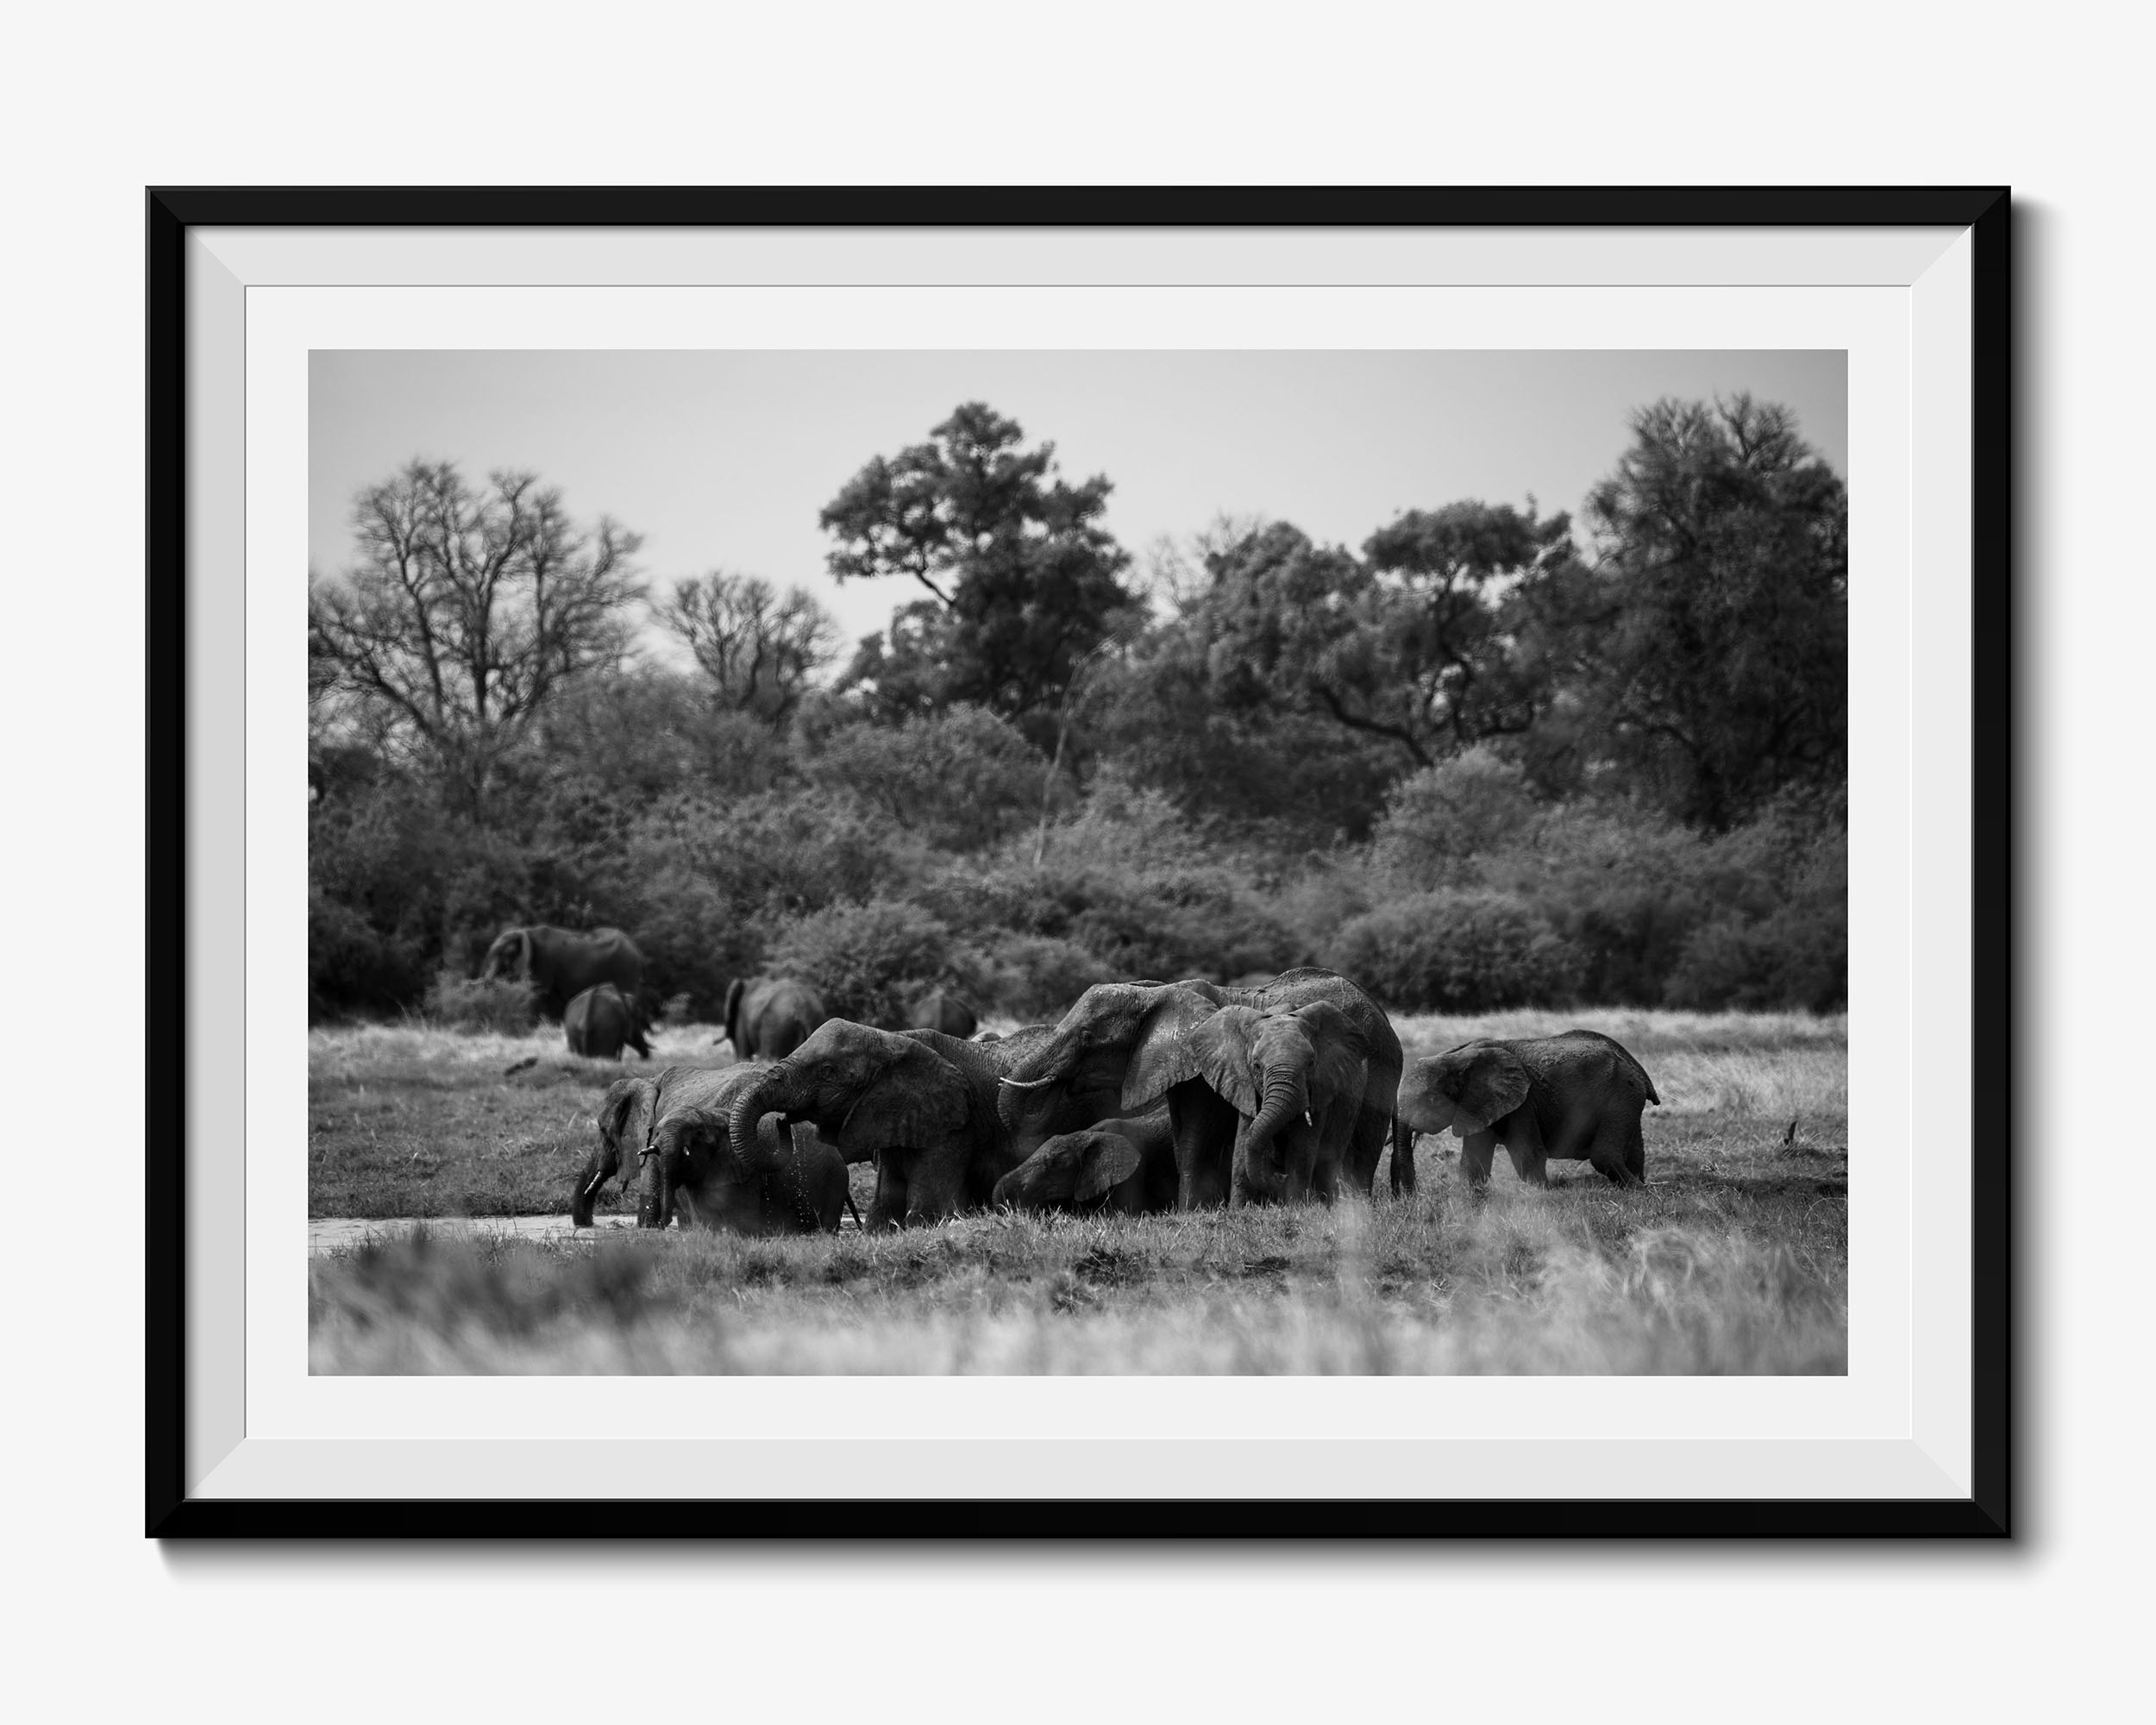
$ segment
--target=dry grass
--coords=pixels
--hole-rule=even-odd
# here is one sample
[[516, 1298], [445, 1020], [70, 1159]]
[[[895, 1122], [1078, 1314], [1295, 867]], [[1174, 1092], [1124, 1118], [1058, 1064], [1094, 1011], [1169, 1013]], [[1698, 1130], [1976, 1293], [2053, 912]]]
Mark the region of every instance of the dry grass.
[[[758, 1241], [684, 1233], [571, 1239], [386, 1239], [314, 1260], [310, 1269], [311, 1365], [324, 1372], [1523, 1372], [1838, 1373], [1846, 1361], [1846, 1026], [1839, 1020], [1621, 1013], [1401, 1021], [1411, 1055], [1493, 1031], [1525, 1035], [1583, 1024], [1615, 1033], [1641, 1055], [1668, 1106], [1647, 1117], [1650, 1187], [1620, 1192], [1577, 1164], [1562, 1164], [1551, 1190], [1521, 1189], [1504, 1164], [1482, 1201], [1459, 1186], [1452, 1138], [1422, 1140], [1423, 1189], [1408, 1201], [1130, 1219], [975, 1217], [904, 1234]], [[475, 1109], [554, 1207], [589, 1145], [591, 1104], [616, 1069], [561, 1053], [557, 1032], [536, 1066], [505, 1081], [499, 1073], [546, 1040], [367, 1029], [317, 1036], [317, 1112], [394, 1097], [396, 1142], [421, 1141]], [[317, 1123], [317, 1142], [356, 1148], [350, 1129]], [[528, 1118], [542, 1133], [517, 1146], [512, 1120]], [[330, 1190], [358, 1190], [350, 1171], [330, 1170]]]

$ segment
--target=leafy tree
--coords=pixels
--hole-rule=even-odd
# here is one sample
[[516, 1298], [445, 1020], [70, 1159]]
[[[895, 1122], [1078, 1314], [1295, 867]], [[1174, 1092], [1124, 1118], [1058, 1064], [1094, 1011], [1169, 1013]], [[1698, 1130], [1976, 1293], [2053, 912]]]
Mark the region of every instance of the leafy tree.
[[1056, 475], [1052, 442], [1025, 450], [1021, 427], [981, 403], [963, 404], [931, 431], [931, 441], [869, 461], [821, 512], [821, 524], [838, 540], [828, 564], [837, 580], [897, 577], [914, 581], [931, 596], [899, 608], [886, 634], [864, 642], [844, 680], [887, 717], [931, 712], [956, 702], [973, 702], [1046, 736], [1055, 708], [1078, 662], [1109, 633], [1112, 618], [1136, 602], [1121, 578], [1129, 557], [1100, 524], [1112, 486], [1103, 475], [1073, 485]]
[[1206, 556], [1213, 581], [1188, 614], [1203, 643], [1212, 699], [1224, 709], [1298, 711], [1397, 746], [1419, 768], [1482, 741], [1526, 731], [1548, 704], [1551, 690], [1538, 645], [1539, 604], [1574, 561], [1568, 518], [1471, 501], [1406, 514], [1369, 538], [1360, 560], [1343, 548], [1318, 546], [1294, 525], [1278, 522], [1254, 530]]
[[313, 582], [310, 595], [310, 692], [343, 703], [348, 718], [404, 757], [421, 760], [459, 805], [482, 804], [505, 756], [524, 739], [552, 695], [580, 674], [620, 662], [630, 643], [628, 613], [639, 594], [630, 561], [641, 540], [605, 516], [588, 530], [570, 520], [559, 492], [525, 472], [496, 471], [483, 489], [471, 486], [451, 463], [414, 461], [395, 475], [360, 492], [352, 514], [360, 559], [341, 575]]
[[1728, 828], [1789, 786], [1827, 791], [1846, 777], [1847, 499], [1844, 481], [1799, 438], [1789, 411], [1740, 396], [1714, 405], [1662, 400], [1633, 417], [1633, 446], [1589, 498], [1586, 514], [1601, 545], [1600, 561], [1566, 629], [1583, 701], [1578, 726], [1680, 817], [1713, 831]]
[[844, 790], [887, 813], [896, 825], [944, 849], [974, 850], [1009, 834], [1025, 823], [1038, 806], [1043, 768], [1038, 756], [1012, 726], [979, 707], [959, 706], [936, 718], [908, 719], [899, 726], [854, 725], [835, 735], [808, 770], [812, 783]]
[[816, 674], [836, 656], [837, 629], [828, 612], [802, 588], [790, 588], [783, 597], [761, 578], [714, 571], [699, 579], [679, 581], [671, 599], [654, 607], [660, 622], [689, 647], [718, 705], [755, 715], [778, 727], [787, 720]]

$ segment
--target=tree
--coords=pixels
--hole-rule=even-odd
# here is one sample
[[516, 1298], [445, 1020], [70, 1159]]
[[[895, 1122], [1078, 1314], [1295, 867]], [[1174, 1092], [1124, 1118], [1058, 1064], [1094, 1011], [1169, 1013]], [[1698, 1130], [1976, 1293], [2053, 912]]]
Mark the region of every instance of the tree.
[[1112, 618], [1137, 602], [1120, 578], [1130, 560], [1100, 524], [1112, 486], [1100, 474], [1074, 486], [1056, 475], [1052, 443], [1025, 450], [1022, 428], [980, 403], [968, 403], [932, 430], [931, 441], [868, 462], [821, 513], [820, 524], [837, 538], [828, 565], [837, 580], [897, 577], [914, 581], [931, 596], [899, 608], [887, 634], [864, 642], [844, 680], [887, 717], [939, 711], [955, 702], [974, 702], [1044, 736], [1076, 664], [1109, 632]]
[[769, 583], [757, 577], [715, 571], [699, 579], [679, 581], [671, 599], [655, 607], [659, 621], [687, 644], [719, 705], [762, 718], [776, 728], [787, 721], [816, 674], [835, 657], [837, 630], [832, 618], [812, 597], [797, 586], [780, 598]]
[[481, 805], [505, 755], [523, 740], [556, 690], [590, 669], [618, 663], [629, 647], [628, 610], [640, 595], [630, 561], [641, 540], [605, 516], [588, 530], [570, 521], [559, 492], [526, 472], [495, 471], [484, 489], [471, 487], [451, 463], [413, 461], [395, 475], [360, 492], [352, 512], [360, 559], [341, 575], [312, 583], [310, 596], [310, 663], [322, 668], [326, 683], [384, 743], [423, 758], [462, 806]]
[[1545, 520], [1507, 506], [1468, 502], [1406, 514], [1368, 540], [1361, 559], [1340, 547], [1320, 547], [1288, 523], [1263, 525], [1206, 555], [1213, 581], [1189, 615], [1202, 639], [1213, 699], [1226, 707], [1300, 712], [1395, 745], [1420, 768], [1484, 740], [1526, 731], [1551, 694], [1536, 642], [1539, 603], [1574, 560], [1566, 516]]
[[1633, 417], [1634, 443], [1587, 504], [1601, 555], [1569, 630], [1589, 726], [1612, 756], [1683, 819], [1715, 832], [1736, 825], [1788, 787], [1828, 792], [1846, 777], [1847, 499], [1844, 481], [1799, 438], [1789, 411], [1740, 396], [1714, 404], [1660, 401]]

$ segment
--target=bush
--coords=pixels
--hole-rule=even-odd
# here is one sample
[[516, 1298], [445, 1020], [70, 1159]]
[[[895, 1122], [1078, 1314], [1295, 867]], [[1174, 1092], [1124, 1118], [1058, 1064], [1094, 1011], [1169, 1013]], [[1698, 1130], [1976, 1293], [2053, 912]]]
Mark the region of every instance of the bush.
[[765, 966], [772, 974], [796, 978], [815, 987], [833, 1014], [863, 1024], [889, 1028], [905, 1025], [906, 1004], [925, 987], [944, 980], [952, 974], [950, 931], [940, 920], [912, 904], [882, 900], [864, 904], [840, 904], [793, 919], [780, 927]]
[[936, 718], [910, 719], [899, 727], [858, 724], [837, 731], [808, 770], [812, 783], [846, 793], [887, 812], [896, 825], [943, 850], [975, 850], [1023, 828], [1037, 817], [1047, 764], [1015, 729], [981, 708], [961, 705]]
[[1571, 999], [1571, 953], [1538, 909], [1509, 894], [1445, 890], [1413, 895], [1354, 918], [1340, 929], [1325, 961], [1394, 1010], [1474, 1013], [1529, 1005], [1548, 1005]]
[[1402, 885], [1420, 890], [1465, 883], [1473, 860], [1502, 850], [1521, 840], [1531, 831], [1539, 812], [1520, 768], [1482, 745], [1410, 775], [1395, 786], [1372, 839], [1372, 858], [1377, 869]]
[[516, 1034], [530, 1030], [538, 1019], [537, 988], [530, 982], [510, 978], [473, 979], [446, 970], [438, 974], [423, 997], [423, 1015], [436, 1024], [457, 1028]]
[[987, 952], [987, 973], [980, 987], [981, 997], [1025, 1022], [1054, 1022], [1094, 983], [1112, 979], [1112, 969], [1087, 949], [1063, 938], [1027, 935], [1006, 935], [997, 941]]

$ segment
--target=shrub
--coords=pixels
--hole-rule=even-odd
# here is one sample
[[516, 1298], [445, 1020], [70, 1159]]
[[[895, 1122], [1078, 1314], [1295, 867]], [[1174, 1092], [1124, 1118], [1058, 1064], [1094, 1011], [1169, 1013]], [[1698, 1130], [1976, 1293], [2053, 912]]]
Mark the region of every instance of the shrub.
[[911, 719], [898, 726], [857, 724], [836, 731], [808, 770], [814, 784], [841, 790], [885, 812], [896, 825], [943, 850], [975, 850], [1026, 826], [1038, 813], [1046, 764], [1018, 731], [982, 708], [961, 705], [937, 717]]
[[982, 997], [1025, 1022], [1052, 1022], [1058, 1019], [1088, 986], [1112, 978], [1109, 967], [1086, 948], [1062, 938], [1018, 934], [1002, 937], [987, 951], [987, 973], [980, 989]]
[[1531, 831], [1539, 812], [1522, 769], [1483, 745], [1411, 775], [1395, 785], [1373, 837], [1372, 858], [1378, 869], [1404, 886], [1423, 889], [1463, 883], [1473, 861], [1516, 844]]
[[1537, 909], [1510, 894], [1497, 892], [1444, 890], [1409, 896], [1352, 919], [1337, 934], [1326, 961], [1395, 1010], [1479, 1012], [1532, 1004], [1549, 1005], [1571, 997], [1570, 950]]
[[798, 917], [781, 925], [773, 943], [766, 967], [771, 973], [797, 978], [817, 988], [833, 1014], [867, 1025], [896, 1028], [905, 1023], [905, 1007], [923, 988], [950, 975], [950, 933], [945, 925], [930, 913], [910, 903], [881, 900], [862, 904], [839, 904]]
[[538, 1019], [537, 990], [534, 983], [510, 978], [473, 979], [446, 970], [438, 974], [426, 993], [422, 1008], [426, 1017], [436, 1024], [464, 1029], [520, 1033], [531, 1028]]

